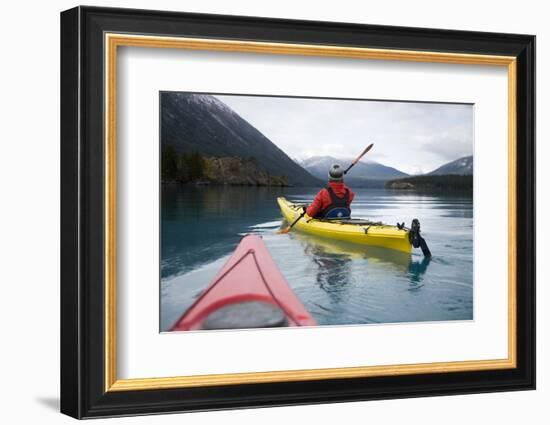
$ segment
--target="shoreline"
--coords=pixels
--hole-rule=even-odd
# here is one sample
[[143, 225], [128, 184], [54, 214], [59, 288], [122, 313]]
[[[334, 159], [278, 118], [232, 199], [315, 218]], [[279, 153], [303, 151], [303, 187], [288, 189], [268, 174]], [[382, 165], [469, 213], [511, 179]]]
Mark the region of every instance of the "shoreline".
[[298, 187], [293, 185], [273, 184], [251, 183], [216, 183], [208, 181], [185, 182], [173, 181], [161, 181], [161, 186], [169, 186], [192, 187], [270, 187], [285, 188]]
[[[283, 190], [288, 189], [300, 189], [317, 191], [326, 186], [321, 185], [317, 186], [298, 186], [290, 185], [286, 186], [274, 185], [242, 184], [223, 183], [225, 184], [207, 182], [191, 182], [161, 181], [161, 188], [180, 188], [195, 189], [218, 188], [234, 188], [279, 189]], [[383, 187], [354, 187], [350, 187], [354, 192], [367, 191], [377, 191], [398, 195], [418, 195], [422, 196], [430, 195], [442, 197], [452, 197], [457, 196], [471, 198], [473, 197], [473, 189], [462, 190], [456, 189], [426, 188], [416, 188], [402, 189]]]

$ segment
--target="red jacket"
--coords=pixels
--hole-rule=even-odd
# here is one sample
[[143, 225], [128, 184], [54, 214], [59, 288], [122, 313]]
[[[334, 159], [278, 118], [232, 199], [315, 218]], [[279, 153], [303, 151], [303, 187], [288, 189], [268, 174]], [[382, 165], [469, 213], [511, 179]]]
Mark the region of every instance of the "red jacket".
[[[306, 212], [308, 216], [312, 217], [316, 217], [316, 215], [331, 204], [331, 197], [326, 188], [322, 188], [318, 193], [310, 206], [308, 207]], [[332, 189], [337, 197], [342, 198], [345, 196], [345, 190], [348, 189], [349, 191], [349, 201], [350, 205], [354, 198], [354, 194], [344, 183], [334, 182], [329, 182], [329, 185]]]

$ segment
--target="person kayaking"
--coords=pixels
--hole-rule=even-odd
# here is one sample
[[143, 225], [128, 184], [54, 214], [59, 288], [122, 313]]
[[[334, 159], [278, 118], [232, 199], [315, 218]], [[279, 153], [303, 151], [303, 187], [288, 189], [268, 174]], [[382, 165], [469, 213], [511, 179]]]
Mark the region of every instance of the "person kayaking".
[[340, 164], [333, 164], [328, 173], [328, 183], [327, 187], [320, 190], [312, 202], [306, 210], [308, 216], [314, 218], [328, 219], [349, 218], [351, 214], [351, 204], [354, 198], [354, 194], [352, 190], [344, 184], [344, 170]]
[[[371, 143], [363, 151], [345, 170], [338, 164], [333, 164], [328, 174], [329, 179], [328, 186], [319, 192], [312, 203], [307, 209], [303, 206], [302, 213], [295, 217], [287, 226], [278, 230], [277, 234], [288, 234], [293, 227], [304, 217], [306, 213], [313, 218], [327, 218], [325, 219], [350, 217], [351, 211], [350, 207], [354, 197], [354, 193], [344, 184], [344, 175], [348, 173], [375, 144]], [[278, 201], [285, 198], [278, 198]]]

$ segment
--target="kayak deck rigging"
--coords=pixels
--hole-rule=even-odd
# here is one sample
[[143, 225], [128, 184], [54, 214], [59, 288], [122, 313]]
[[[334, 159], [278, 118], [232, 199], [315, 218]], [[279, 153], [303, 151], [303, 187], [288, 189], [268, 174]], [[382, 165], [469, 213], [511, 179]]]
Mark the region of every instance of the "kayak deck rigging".
[[[296, 223], [295, 228], [300, 231], [323, 237], [355, 243], [382, 247], [407, 253], [411, 253], [412, 247], [409, 236], [409, 229], [399, 226], [394, 226], [363, 219], [345, 219], [325, 220], [308, 217], [307, 214]], [[292, 222], [298, 218], [302, 212], [304, 204], [293, 203], [280, 196], [277, 200], [283, 216], [288, 222]]]

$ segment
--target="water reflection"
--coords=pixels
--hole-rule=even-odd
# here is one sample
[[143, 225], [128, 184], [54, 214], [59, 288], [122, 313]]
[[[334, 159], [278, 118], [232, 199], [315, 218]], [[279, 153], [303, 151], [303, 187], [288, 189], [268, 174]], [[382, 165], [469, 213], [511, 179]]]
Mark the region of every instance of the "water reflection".
[[410, 286], [409, 290], [414, 291], [419, 289], [423, 286], [422, 281], [422, 276], [425, 274], [432, 259], [432, 257], [425, 257], [420, 261], [412, 261], [409, 263], [407, 276], [408, 276], [410, 282]]
[[244, 230], [253, 225], [271, 219], [277, 219], [277, 211], [273, 205], [274, 199], [284, 193], [284, 189], [263, 187], [206, 187], [166, 185], [162, 187], [161, 210], [162, 214], [161, 227], [161, 277], [166, 277], [190, 271], [201, 265], [214, 260], [230, 253], [238, 243]]
[[332, 304], [338, 305], [343, 301], [346, 294], [346, 288], [350, 283], [352, 259], [344, 255], [337, 255], [318, 252], [314, 249], [308, 251], [314, 262], [318, 267], [315, 280], [320, 289], [326, 292], [329, 296]]
[[407, 277], [410, 284], [409, 290], [416, 290], [422, 287], [422, 277], [427, 271], [432, 258], [424, 257], [420, 260], [409, 254], [377, 247], [365, 246], [303, 234], [296, 232], [290, 236], [301, 244], [305, 255], [311, 257], [318, 268], [316, 275], [316, 282], [321, 289], [330, 294], [335, 303], [341, 301], [342, 294], [345, 294], [345, 286], [354, 280], [355, 274], [352, 268], [353, 261], [361, 260], [365, 264], [363, 278], [368, 280], [368, 266], [381, 266], [402, 274]]
[[472, 319], [473, 285], [472, 249], [473, 245], [473, 211], [471, 198], [446, 196], [402, 194], [381, 190], [357, 189], [353, 211], [354, 217], [393, 223], [420, 218], [423, 234], [435, 257], [431, 260], [425, 259], [418, 249], [411, 255], [383, 248], [364, 246], [303, 234], [293, 230], [287, 235], [277, 235], [276, 230], [281, 224], [281, 215], [275, 201], [278, 196], [285, 196], [295, 202], [309, 202], [317, 192], [317, 188], [198, 187], [197, 187], [163, 187], [161, 210], [161, 326], [163, 330], [173, 322], [212, 279], [245, 234], [254, 233], [262, 237], [276, 263], [295, 293], [320, 324], [347, 324], [455, 320]]

